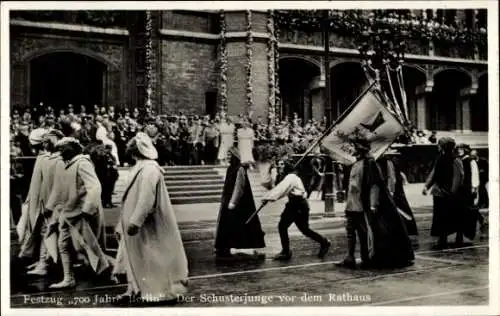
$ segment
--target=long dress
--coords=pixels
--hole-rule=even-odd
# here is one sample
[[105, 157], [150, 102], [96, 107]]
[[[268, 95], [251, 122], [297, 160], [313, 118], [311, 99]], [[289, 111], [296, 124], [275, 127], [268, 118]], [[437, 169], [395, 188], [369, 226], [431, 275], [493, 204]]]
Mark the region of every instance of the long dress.
[[255, 136], [254, 134], [254, 130], [250, 128], [243, 128], [238, 130], [237, 134], [238, 142], [238, 148], [240, 152], [241, 158], [241, 162], [245, 164], [251, 164], [255, 162], [253, 155], [253, 149]]
[[[166, 187], [162, 170], [156, 161], [150, 160], [139, 160], [131, 170], [122, 200], [122, 213], [116, 230], [120, 237], [116, 263], [113, 274], [126, 274], [129, 286], [134, 293], [140, 293], [143, 300], [169, 301], [187, 293], [188, 264], [173, 208]], [[131, 223], [139, 227], [139, 232], [133, 236], [127, 235], [127, 229]]]
[[218, 156], [218, 160], [226, 160], [227, 158], [228, 152], [230, 148], [234, 145], [234, 134], [235, 128], [233, 124], [229, 124], [224, 122], [220, 124], [220, 132], [221, 142], [219, 148]]
[[[414, 253], [412, 247], [404, 221], [399, 214], [382, 176], [380, 169], [373, 158], [364, 159], [363, 166], [362, 194], [361, 197], [363, 206], [365, 213], [365, 218], [367, 225], [367, 240], [370, 262], [374, 267], [381, 268], [403, 267], [409, 265], [414, 259]], [[379, 206], [376, 214], [370, 208], [370, 188], [374, 185], [378, 186], [379, 190]]]
[[[245, 168], [238, 163], [232, 163], [227, 170], [226, 176], [217, 223], [215, 243], [215, 248], [219, 250], [228, 250], [232, 248], [241, 249], [252, 249], [265, 247], [264, 235], [259, 218], [256, 215], [248, 224], [244, 224], [247, 220], [256, 210], [254, 199], [251, 189], [249, 180]], [[228, 207], [231, 200], [235, 205], [235, 209], [229, 211]]]
[[396, 206], [404, 213], [410, 217], [408, 218], [403, 218], [407, 229], [408, 235], [413, 236], [418, 235], [418, 231], [415, 218], [414, 217], [412, 209], [407, 200], [403, 185], [403, 180], [400, 172], [388, 158], [382, 157], [378, 162], [383, 176], [386, 183], [390, 188], [393, 192], [393, 199]]

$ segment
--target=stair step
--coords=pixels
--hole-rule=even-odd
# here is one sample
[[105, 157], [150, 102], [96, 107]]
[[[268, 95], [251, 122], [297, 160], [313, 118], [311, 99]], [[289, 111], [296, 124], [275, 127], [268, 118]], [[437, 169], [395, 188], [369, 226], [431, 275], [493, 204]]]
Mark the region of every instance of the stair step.
[[217, 180], [222, 181], [222, 177], [219, 175], [205, 175], [201, 176], [199, 175], [166, 175], [164, 179], [168, 182], [173, 181], [191, 181], [196, 182], [199, 180]]
[[191, 186], [193, 187], [205, 185], [223, 185], [224, 181], [220, 178], [218, 180], [216, 179], [201, 179], [193, 180], [195, 179], [181, 180], [166, 180], [167, 189], [171, 187], [186, 186]]
[[174, 198], [192, 197], [213, 196], [217, 195], [220, 197], [222, 194], [222, 188], [218, 190], [199, 190], [199, 189], [195, 191], [180, 191], [174, 192], [170, 191], [169, 194], [171, 199]]
[[197, 197], [193, 196], [193, 197], [172, 198], [171, 199], [171, 203], [174, 204], [189, 204], [210, 203], [219, 203], [221, 198], [220, 195], [211, 195], [209, 196], [205, 196]]
[[218, 172], [212, 169], [204, 169], [200, 170], [196, 169], [191, 170], [189, 169], [184, 170], [182, 169], [171, 169], [164, 172], [166, 176], [187, 175], [198, 175], [202, 176], [209, 175], [215, 175], [219, 176]]
[[196, 170], [213, 169], [217, 167], [218, 166], [212, 165], [180, 165], [178, 166], [167, 166], [163, 168], [166, 170]]
[[191, 184], [187, 185], [175, 185], [167, 186], [167, 188], [170, 193], [177, 192], [185, 192], [189, 191], [189, 192], [193, 191], [206, 190], [215, 190], [222, 189], [223, 187], [223, 182], [219, 183], [221, 184], [199, 184], [195, 185]]

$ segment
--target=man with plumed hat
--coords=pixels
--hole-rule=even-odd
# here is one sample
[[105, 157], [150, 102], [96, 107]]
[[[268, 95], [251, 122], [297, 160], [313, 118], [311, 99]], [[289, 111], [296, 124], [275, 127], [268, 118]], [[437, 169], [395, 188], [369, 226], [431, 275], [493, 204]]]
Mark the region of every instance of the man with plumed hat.
[[61, 208], [58, 224], [58, 248], [63, 271], [63, 280], [50, 286], [50, 288], [70, 288], [76, 285], [72, 267], [72, 250], [79, 256], [83, 256], [96, 274], [101, 274], [110, 267], [110, 259], [102, 252], [105, 248], [104, 217], [101, 201], [101, 186], [95, 172], [93, 164], [88, 156], [82, 154], [83, 147], [75, 138], [65, 137], [59, 141], [58, 145], [60, 149], [61, 155], [66, 164], [64, 175], [61, 180], [66, 190], [66, 200]]
[[40, 129], [33, 131], [30, 135], [30, 141], [32, 145], [41, 148], [35, 161], [28, 193], [22, 209], [21, 217], [16, 227], [20, 244], [20, 251], [18, 256], [21, 258], [35, 258], [40, 242], [40, 216], [42, 211], [43, 205], [47, 200], [49, 191], [44, 190], [44, 179], [42, 175], [42, 171], [45, 167], [46, 162], [50, 154], [46, 151], [42, 149], [42, 139], [48, 131]]
[[[55, 250], [57, 247], [55, 240], [46, 238], [47, 234], [48, 224], [52, 221], [57, 220], [57, 214], [54, 214], [48, 206], [49, 205], [50, 197], [53, 192], [57, 178], [57, 165], [63, 162], [55, 145], [64, 135], [59, 130], [50, 130], [43, 137], [44, 148], [48, 154], [41, 167], [41, 174], [42, 182], [40, 187], [41, 207], [40, 211], [41, 215], [40, 226], [40, 246], [39, 259], [34, 269], [28, 272], [28, 274], [39, 275], [46, 275], [49, 261], [51, 254], [53, 260], [57, 262], [57, 254]], [[54, 250], [52, 252], [48, 250], [50, 249]]]
[[136, 162], [129, 175], [122, 200], [122, 212], [116, 230], [119, 237], [119, 243], [115, 267], [112, 274], [125, 274], [128, 282], [127, 291], [118, 297], [115, 303], [124, 304], [141, 301], [147, 303], [149, 298], [155, 302], [175, 302], [180, 296], [184, 296], [187, 292], [188, 270], [188, 263], [175, 215], [165, 183], [163, 170], [156, 161], [158, 154], [150, 138], [144, 132], [139, 132], [129, 143], [127, 150]]
[[[242, 165], [239, 151], [235, 146], [229, 150], [229, 158], [230, 164], [227, 169], [226, 176], [221, 199], [221, 204], [218, 217], [215, 242], [216, 255], [218, 258], [231, 257], [231, 249], [257, 249], [265, 247], [264, 235], [259, 218], [256, 215], [248, 224], [244, 224], [256, 210], [255, 203], [246, 168]], [[255, 252], [257, 256], [262, 257], [262, 255]]]

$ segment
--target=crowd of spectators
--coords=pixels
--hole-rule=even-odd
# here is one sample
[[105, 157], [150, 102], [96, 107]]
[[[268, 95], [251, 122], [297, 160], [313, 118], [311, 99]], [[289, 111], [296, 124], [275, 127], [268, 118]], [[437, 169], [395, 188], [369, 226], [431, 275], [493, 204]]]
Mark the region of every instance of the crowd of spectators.
[[[224, 155], [220, 153], [221, 139], [221, 125], [224, 121], [231, 126], [234, 133], [234, 140], [238, 142], [238, 130], [249, 123], [253, 130], [252, 152], [256, 160], [264, 160], [287, 153], [302, 153], [326, 128], [326, 119], [319, 121], [313, 119], [303, 122], [295, 112], [292, 118], [285, 117], [282, 121], [272, 125], [267, 124], [262, 117], [251, 119], [242, 115], [230, 117], [222, 113], [212, 116], [186, 116], [181, 113], [166, 115], [158, 115], [147, 106], [142, 112], [136, 108], [132, 110], [115, 111], [114, 107], [100, 107], [96, 105], [89, 112], [84, 105], [76, 109], [71, 104], [57, 113], [51, 106], [44, 106], [42, 102], [39, 106], [23, 109], [13, 109], [11, 116], [11, 157], [36, 156], [29, 139], [31, 133], [37, 129], [58, 128], [69, 134], [76, 134], [84, 146], [101, 142], [111, 146], [118, 164], [122, 166], [129, 162], [125, 154], [126, 143], [141, 129], [151, 136], [160, 154], [159, 163], [168, 165], [217, 164], [224, 160]], [[435, 131], [430, 134], [413, 128], [411, 135], [398, 140], [403, 143], [424, 144], [435, 144], [437, 140]]]

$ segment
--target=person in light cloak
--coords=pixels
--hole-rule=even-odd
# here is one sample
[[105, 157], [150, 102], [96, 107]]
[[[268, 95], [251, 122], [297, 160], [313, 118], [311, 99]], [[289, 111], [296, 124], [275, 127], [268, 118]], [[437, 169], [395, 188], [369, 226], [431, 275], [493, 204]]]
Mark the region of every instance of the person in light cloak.
[[139, 303], [175, 303], [179, 297], [187, 294], [188, 263], [177, 222], [164, 179], [163, 170], [155, 160], [159, 156], [150, 138], [144, 132], [140, 132], [129, 142], [127, 150], [136, 163], [132, 168], [125, 189], [122, 200], [122, 212], [116, 229], [119, 239], [119, 244], [115, 267], [113, 271], [113, 275], [126, 274], [128, 285], [126, 292], [117, 297], [116, 304]]

